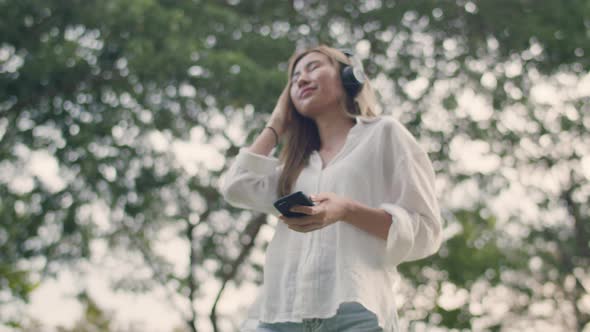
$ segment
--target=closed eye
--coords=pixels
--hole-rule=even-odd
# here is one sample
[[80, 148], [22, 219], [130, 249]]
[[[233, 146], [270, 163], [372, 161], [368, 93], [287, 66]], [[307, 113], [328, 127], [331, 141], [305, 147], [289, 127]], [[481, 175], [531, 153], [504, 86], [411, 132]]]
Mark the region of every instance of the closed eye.
[[[315, 60], [310, 62], [305, 65], [305, 70], [308, 72], [310, 72], [314, 70], [318, 67], [319, 67], [321, 63], [320, 60]], [[301, 72], [297, 71], [292, 75], [292, 82], [294, 83], [299, 77]]]

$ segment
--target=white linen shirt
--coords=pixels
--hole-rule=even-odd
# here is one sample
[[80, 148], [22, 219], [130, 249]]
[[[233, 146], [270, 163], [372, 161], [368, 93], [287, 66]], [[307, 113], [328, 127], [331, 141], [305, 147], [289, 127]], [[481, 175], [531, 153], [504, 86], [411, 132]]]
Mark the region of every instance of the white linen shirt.
[[[266, 251], [263, 284], [257, 299], [251, 308], [248, 322], [255, 325], [258, 321], [270, 323], [287, 321], [296, 322], [311, 318], [327, 318], [335, 315], [340, 304], [344, 302], [358, 302], [377, 316], [380, 326], [386, 331], [397, 331], [397, 315], [393, 295], [393, 287], [397, 264], [426, 257], [436, 252], [441, 244], [441, 218], [434, 187], [434, 173], [427, 155], [403, 125], [391, 117], [357, 118], [340, 151], [327, 165], [323, 165], [318, 151], [312, 152], [308, 163], [294, 184], [293, 192], [302, 190], [307, 195], [324, 192], [332, 192], [357, 201], [373, 208], [381, 208], [393, 217], [386, 241], [345, 222], [337, 222], [316, 231], [301, 233], [290, 229], [282, 222], [278, 223], [273, 237]], [[279, 216], [272, 203], [277, 199], [277, 188], [281, 167], [278, 159], [252, 153], [243, 147], [224, 177], [221, 192], [229, 204]]]

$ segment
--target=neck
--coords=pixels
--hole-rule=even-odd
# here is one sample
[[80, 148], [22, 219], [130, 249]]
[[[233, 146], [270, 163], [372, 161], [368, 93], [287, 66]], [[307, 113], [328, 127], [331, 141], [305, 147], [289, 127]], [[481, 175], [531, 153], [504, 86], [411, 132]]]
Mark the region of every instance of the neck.
[[314, 119], [318, 128], [321, 144], [321, 150], [327, 150], [338, 149], [346, 138], [349, 131], [355, 124], [355, 120], [347, 116], [342, 112], [325, 112], [322, 116]]

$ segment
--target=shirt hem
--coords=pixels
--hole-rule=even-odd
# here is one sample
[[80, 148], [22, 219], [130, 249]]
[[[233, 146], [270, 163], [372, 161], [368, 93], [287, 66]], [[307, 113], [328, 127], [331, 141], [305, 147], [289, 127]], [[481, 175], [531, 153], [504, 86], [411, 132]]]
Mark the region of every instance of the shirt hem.
[[269, 320], [265, 319], [261, 315], [251, 316], [247, 319], [253, 319], [262, 322], [271, 324], [276, 323], [287, 322], [300, 323], [307, 319], [328, 319], [333, 317], [336, 315], [341, 304], [347, 302], [356, 302], [364, 306], [368, 310], [372, 312], [377, 318], [379, 327], [381, 327], [384, 332], [393, 332], [394, 330], [393, 325], [394, 327], [393, 321], [396, 314], [394, 313], [390, 313], [391, 316], [387, 318], [383, 318], [379, 316], [376, 312], [367, 306], [361, 299], [357, 298], [348, 299], [342, 300], [337, 303], [336, 307], [323, 314], [318, 314], [311, 316], [306, 315], [298, 318], [292, 318], [289, 313], [281, 313], [280, 316], [274, 318]]

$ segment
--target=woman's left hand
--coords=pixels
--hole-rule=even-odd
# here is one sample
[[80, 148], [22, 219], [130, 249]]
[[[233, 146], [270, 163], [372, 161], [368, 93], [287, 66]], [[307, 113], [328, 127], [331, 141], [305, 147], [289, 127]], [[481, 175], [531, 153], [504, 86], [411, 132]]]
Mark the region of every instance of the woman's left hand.
[[333, 193], [322, 193], [309, 196], [315, 204], [314, 206], [294, 206], [290, 211], [307, 214], [307, 216], [296, 218], [288, 218], [282, 215], [278, 218], [286, 223], [289, 228], [296, 231], [305, 233], [323, 228], [338, 221], [342, 221], [346, 218], [350, 205], [350, 200]]

